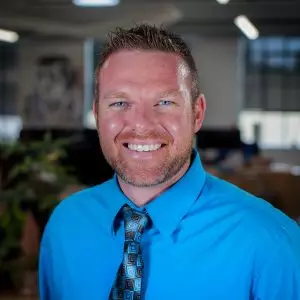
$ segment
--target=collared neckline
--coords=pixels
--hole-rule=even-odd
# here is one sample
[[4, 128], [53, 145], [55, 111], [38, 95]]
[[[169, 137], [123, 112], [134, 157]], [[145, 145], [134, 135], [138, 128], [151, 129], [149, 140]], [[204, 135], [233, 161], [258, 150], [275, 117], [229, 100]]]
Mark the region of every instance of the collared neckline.
[[185, 174], [172, 186], [165, 191], [155, 199], [146, 205], [146, 209], [151, 218], [152, 221], [156, 227], [163, 235], [170, 236], [174, 233], [181, 221], [189, 211], [191, 207], [198, 198], [200, 194], [205, 181], [205, 172], [201, 163], [200, 157], [197, 151], [193, 148], [191, 165]]
[[134, 208], [142, 211], [146, 209], [155, 227], [163, 234], [169, 236], [173, 234], [182, 219], [188, 212], [193, 203], [196, 201], [201, 191], [205, 181], [205, 172], [202, 166], [199, 154], [194, 148], [192, 152], [191, 165], [187, 171], [178, 181], [149, 203], [145, 207], [139, 208], [124, 194], [119, 185], [116, 173], [107, 183], [105, 191], [105, 198], [108, 199], [111, 194], [109, 201], [106, 201], [107, 205], [108, 221], [109, 231], [115, 235], [121, 221], [120, 218], [120, 212], [122, 207], [127, 204]]

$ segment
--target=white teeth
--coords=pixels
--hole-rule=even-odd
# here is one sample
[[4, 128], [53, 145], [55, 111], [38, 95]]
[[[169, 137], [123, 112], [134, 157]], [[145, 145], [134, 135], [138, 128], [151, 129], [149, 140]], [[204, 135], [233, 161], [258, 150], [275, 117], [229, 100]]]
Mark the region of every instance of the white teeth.
[[137, 151], [139, 152], [143, 152], [143, 151], [147, 152], [157, 150], [160, 148], [161, 148], [161, 144], [144, 145], [130, 144], [128, 144], [128, 148], [131, 150]]

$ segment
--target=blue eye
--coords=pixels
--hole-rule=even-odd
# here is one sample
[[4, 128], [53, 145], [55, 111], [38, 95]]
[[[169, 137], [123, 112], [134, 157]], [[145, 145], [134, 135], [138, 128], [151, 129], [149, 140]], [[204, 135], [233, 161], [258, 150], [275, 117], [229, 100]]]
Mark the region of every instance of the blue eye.
[[125, 108], [128, 104], [126, 102], [122, 101], [117, 101], [119, 102], [115, 102], [109, 105], [111, 107]]
[[160, 105], [166, 106], [164, 105], [170, 105], [174, 103], [175, 102], [173, 102], [169, 100], [160, 100], [159, 102], [159, 106]]

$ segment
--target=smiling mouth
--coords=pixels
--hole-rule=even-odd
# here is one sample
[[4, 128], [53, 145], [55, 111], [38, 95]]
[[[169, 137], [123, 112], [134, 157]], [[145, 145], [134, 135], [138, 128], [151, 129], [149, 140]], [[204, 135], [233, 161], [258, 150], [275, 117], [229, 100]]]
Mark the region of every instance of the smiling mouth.
[[124, 143], [123, 146], [132, 151], [141, 152], [153, 152], [158, 150], [166, 146], [166, 144], [136, 144]]

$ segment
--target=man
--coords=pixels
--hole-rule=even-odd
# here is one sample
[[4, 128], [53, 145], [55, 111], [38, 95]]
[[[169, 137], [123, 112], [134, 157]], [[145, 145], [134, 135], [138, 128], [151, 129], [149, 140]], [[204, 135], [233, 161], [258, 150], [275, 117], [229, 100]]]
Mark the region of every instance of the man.
[[41, 243], [40, 262], [40, 289], [41, 299], [67, 300], [96, 299], [193, 299], [218, 300], [222, 299], [239, 300], [300, 300], [300, 232], [295, 222], [263, 200], [255, 197], [228, 183], [206, 173], [203, 168], [198, 153], [192, 148], [194, 135], [200, 128], [205, 114], [205, 98], [200, 92], [195, 64], [188, 48], [180, 38], [163, 30], [146, 25], [141, 25], [128, 30], [120, 29], [111, 35], [102, 54], [96, 74], [96, 86], [94, 110], [101, 147], [106, 159], [115, 171], [115, 176], [103, 184], [78, 192], [62, 202], [56, 209], [50, 218]]

